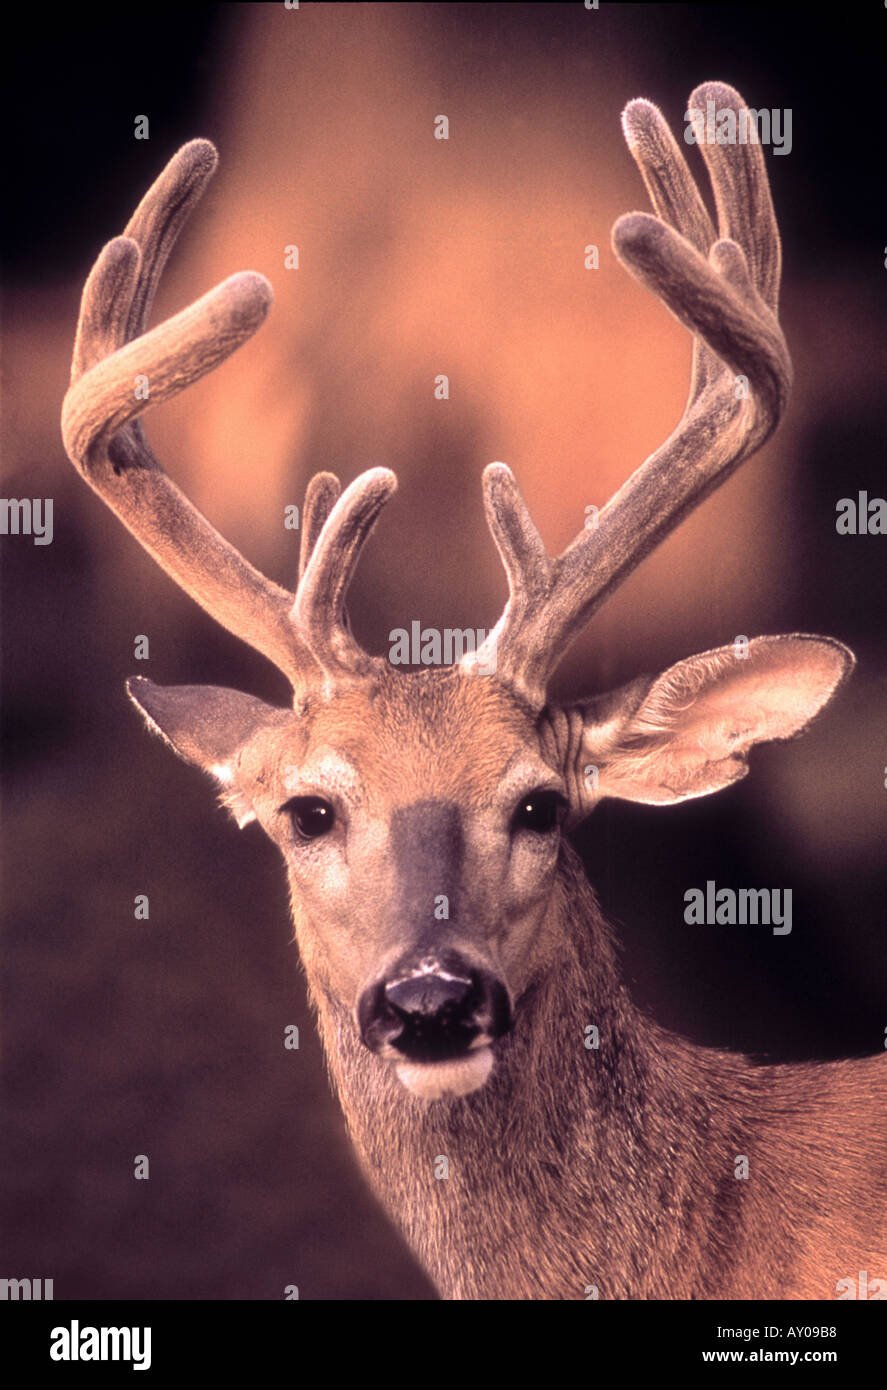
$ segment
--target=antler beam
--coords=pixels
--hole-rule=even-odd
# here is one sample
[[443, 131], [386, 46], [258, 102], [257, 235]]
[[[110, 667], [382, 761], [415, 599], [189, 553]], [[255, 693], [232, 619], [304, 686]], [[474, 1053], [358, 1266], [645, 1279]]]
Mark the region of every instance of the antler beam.
[[[508, 468], [491, 464], [484, 478], [487, 517], [507, 573], [510, 599], [487, 643], [464, 664], [467, 671], [488, 666], [541, 709], [552, 670], [578, 632], [626, 575], [773, 432], [785, 407], [791, 383], [790, 359], [776, 316], [781, 252], [762, 153], [757, 144], [700, 144], [714, 190], [718, 227], [716, 232], [681, 152], [657, 107], [639, 99], [623, 112], [623, 128], [656, 214], [632, 213], [617, 220], [611, 237], [618, 257], [695, 336], [690, 394], [682, 419], [668, 440], [632, 475], [601, 512], [596, 529], [584, 532], [555, 560], [547, 554]], [[389, 470], [370, 469], [342, 493], [334, 476], [320, 473], [310, 486], [305, 509], [297, 593], [291, 593], [264, 577], [212, 527], [162, 470], [145, 439], [139, 415], [183, 390], [222, 362], [262, 325], [271, 301], [270, 285], [254, 272], [234, 275], [154, 330], [145, 329], [156, 286], [175, 239], [214, 171], [218, 158], [210, 142], [198, 140], [183, 146], [145, 196], [122, 235], [104, 247], [85, 285], [62, 424], [65, 448], [78, 470], [168, 573], [225, 627], [273, 660], [298, 691], [324, 677], [365, 676], [380, 664], [362, 652], [350, 635], [343, 602], [363, 544], [396, 483]], [[744, 110], [745, 104], [734, 88], [710, 82], [692, 93], [690, 107]], [[135, 393], [136, 377], [147, 379], [149, 394]]]
[[[713, 186], [718, 222], [717, 235], [679, 147], [657, 108], [645, 100], [631, 101], [623, 114], [623, 131], [647, 187], [657, 216], [637, 212], [621, 217], [613, 227], [613, 249], [627, 269], [657, 294], [695, 337], [690, 395], [681, 420], [669, 439], [632, 475], [601, 512], [595, 530], [585, 530], [557, 560], [547, 554], [507, 467], [491, 464], [484, 478], [487, 517], [509, 579], [509, 598], [501, 619], [471, 663], [488, 664], [495, 643], [497, 673], [539, 708], [545, 703], [547, 682], [556, 663], [598, 607], [647, 554], [771, 435], [784, 411], [791, 385], [791, 363], [776, 315], [781, 259], [780, 244], [761, 148], [756, 144], [700, 144]], [[742, 110], [746, 103], [731, 86], [708, 82], [691, 94], [689, 107]]]
[[[194, 140], [180, 149], [139, 204], [123, 235], [106, 244], [85, 284], [76, 336], [70, 386], [62, 409], [62, 433], [67, 453], [80, 473], [170, 576], [227, 629], [264, 654], [287, 675], [296, 690], [324, 675], [364, 673], [374, 665], [350, 637], [344, 616], [344, 597], [367, 533], [396, 484], [392, 473], [376, 468], [358, 478], [339, 499], [339, 482], [323, 473], [309, 489], [297, 595], [266, 579], [214, 529], [164, 472], [147, 443], [139, 417], [147, 409], [170, 399], [219, 365], [262, 325], [271, 303], [272, 289], [263, 276], [250, 272], [234, 275], [154, 330], [144, 331], [157, 285], [173, 243], [216, 168], [218, 154], [207, 140]], [[136, 377], [147, 380], [148, 395], [136, 394]]]

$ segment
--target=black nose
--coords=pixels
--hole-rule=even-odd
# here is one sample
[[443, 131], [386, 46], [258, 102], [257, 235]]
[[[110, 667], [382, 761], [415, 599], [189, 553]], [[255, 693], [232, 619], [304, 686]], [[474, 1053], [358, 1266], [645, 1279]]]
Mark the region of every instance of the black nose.
[[402, 961], [383, 979], [375, 981], [362, 994], [358, 1004], [358, 1020], [363, 1042], [374, 1051], [394, 1052], [415, 1062], [432, 1062], [452, 1059], [465, 1053], [479, 1036], [488, 1042], [506, 1032], [511, 1025], [510, 1005], [504, 985], [492, 973], [471, 966], [450, 952], [444, 959], [428, 957]]
[[477, 984], [472, 977], [456, 976], [428, 971], [385, 983], [385, 997], [396, 1013], [406, 1021], [439, 1017], [459, 1017]]

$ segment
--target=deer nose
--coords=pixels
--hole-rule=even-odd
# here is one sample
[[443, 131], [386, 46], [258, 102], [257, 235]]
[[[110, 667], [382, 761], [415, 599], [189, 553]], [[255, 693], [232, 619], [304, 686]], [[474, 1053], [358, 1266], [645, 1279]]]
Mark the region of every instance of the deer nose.
[[474, 986], [472, 979], [461, 976], [425, 972], [389, 982], [385, 986], [385, 998], [395, 1012], [406, 1021], [435, 1018], [447, 1011], [451, 1014], [457, 1014], [468, 999]]
[[427, 960], [408, 962], [393, 970], [387, 979], [377, 980], [364, 991], [358, 1004], [358, 1019], [362, 1040], [371, 1050], [423, 1063], [450, 1060], [465, 1054], [473, 1045], [491, 1041], [511, 1027], [511, 1011], [505, 986], [491, 973], [462, 961]]

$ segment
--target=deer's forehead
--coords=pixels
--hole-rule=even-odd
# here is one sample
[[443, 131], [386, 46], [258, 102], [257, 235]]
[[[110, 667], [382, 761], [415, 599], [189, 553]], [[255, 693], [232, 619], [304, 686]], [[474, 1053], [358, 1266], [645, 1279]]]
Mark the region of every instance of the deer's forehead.
[[486, 802], [504, 782], [519, 784], [532, 779], [534, 769], [544, 769], [536, 725], [508, 695], [467, 680], [454, 681], [449, 689], [413, 688], [401, 677], [403, 687], [368, 696], [351, 691], [316, 708], [306, 720], [294, 716], [292, 725], [275, 731], [257, 754], [267, 773], [273, 767], [285, 791], [291, 793], [309, 781], [347, 798], [382, 798], [394, 808], [431, 796], [461, 803]]
[[504, 804], [524, 793], [530, 786], [550, 780], [551, 774], [546, 764], [531, 750], [505, 743], [499, 757], [468, 758], [456, 750], [437, 758], [427, 750], [394, 750], [390, 757], [376, 749], [376, 756], [368, 756], [366, 749], [319, 747], [312, 750], [302, 762], [282, 765], [279, 772], [282, 789], [288, 796], [314, 791], [337, 797], [395, 824], [407, 810], [411, 816], [419, 807], [461, 809], [468, 813]]
[[492, 681], [445, 677], [437, 681], [407, 676], [393, 678], [370, 691], [347, 691], [316, 708], [310, 721], [309, 742], [366, 752], [376, 749], [392, 758], [401, 749], [409, 750], [411, 756], [420, 756], [424, 749], [437, 755], [463, 748], [476, 753], [488, 746], [504, 747], [537, 742], [533, 721], [507, 692]]

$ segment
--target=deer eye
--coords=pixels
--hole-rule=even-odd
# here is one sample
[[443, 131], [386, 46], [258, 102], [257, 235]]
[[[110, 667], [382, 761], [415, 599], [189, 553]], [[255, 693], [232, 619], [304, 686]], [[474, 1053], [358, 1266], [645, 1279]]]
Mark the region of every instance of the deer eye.
[[327, 834], [332, 828], [335, 820], [334, 808], [324, 799], [314, 796], [300, 796], [292, 798], [281, 810], [289, 814], [297, 832], [303, 839], [312, 840]]
[[522, 798], [515, 811], [513, 819], [513, 828], [530, 831], [541, 834], [552, 832], [559, 824], [567, 804], [560, 792], [543, 790], [532, 793]]

